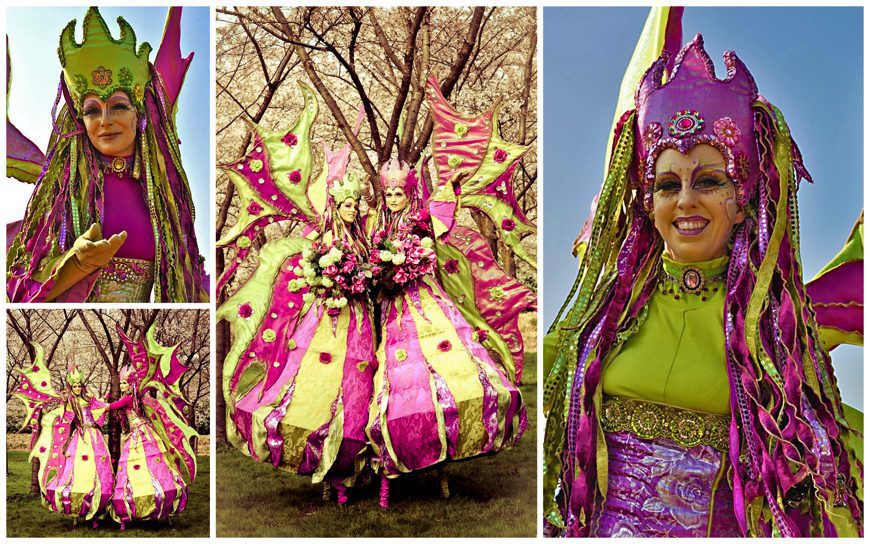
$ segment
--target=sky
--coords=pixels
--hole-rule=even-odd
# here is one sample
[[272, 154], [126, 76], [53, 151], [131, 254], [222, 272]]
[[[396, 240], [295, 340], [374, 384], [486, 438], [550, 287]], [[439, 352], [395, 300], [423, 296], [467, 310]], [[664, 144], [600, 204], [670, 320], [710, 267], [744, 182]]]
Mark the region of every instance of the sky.
[[[22, 132], [45, 151], [50, 137], [52, 123], [51, 114], [60, 78], [61, 68], [57, 55], [58, 40], [62, 30], [69, 21], [76, 19], [76, 40], [81, 43], [82, 23], [87, 7], [57, 8], [7, 8], [7, 34], [12, 67], [12, 83], [8, 106], [9, 118]], [[212, 152], [210, 142], [211, 118], [209, 9], [205, 7], [184, 7], [181, 23], [181, 51], [183, 56], [195, 53], [179, 97], [177, 122], [182, 160], [190, 184], [196, 211], [195, 227], [200, 251], [206, 258], [205, 268], [213, 277], [212, 239], [213, 212], [210, 208], [210, 172]], [[160, 46], [168, 8], [101, 7], [100, 11], [114, 37], [118, 38], [120, 33], [116, 19], [122, 15], [134, 29], [138, 47], [144, 40], [152, 45], [151, 59], [152, 63]], [[33, 187], [10, 178], [3, 185], [3, 218], [7, 223], [21, 219]]]
[[[720, 78], [726, 74], [721, 53], [733, 49], [755, 77], [759, 92], [782, 111], [815, 183], [802, 183], [799, 194], [802, 263], [805, 278], [812, 278], [841, 248], [863, 206], [863, 13], [861, 8], [714, 8], [686, 7], [683, 18], [683, 43], [700, 32]], [[544, 82], [543, 169], [543, 330], [548, 328], [573, 283], [579, 265], [571, 254], [571, 246], [589, 212], [589, 206], [603, 179], [603, 165], [621, 80], [648, 13], [648, 8], [545, 8], [543, 22]], [[832, 353], [844, 402], [863, 410], [863, 349], [843, 345]]]

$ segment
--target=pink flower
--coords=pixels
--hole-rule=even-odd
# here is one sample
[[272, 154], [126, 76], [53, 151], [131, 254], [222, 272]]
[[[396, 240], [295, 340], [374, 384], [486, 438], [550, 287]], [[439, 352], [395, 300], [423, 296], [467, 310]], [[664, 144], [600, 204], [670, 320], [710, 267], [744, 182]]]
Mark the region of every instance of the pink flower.
[[46, 449], [43, 445], [43, 447], [40, 447], [39, 450], [42, 454], [43, 453], [47, 450]]
[[453, 274], [459, 272], [458, 260], [454, 259], [449, 259], [444, 263], [444, 267], [445, 271], [449, 274]]
[[296, 169], [298, 170], [294, 170], [288, 174], [288, 180], [294, 184], [298, 184], [301, 180], [301, 174], [300, 170]]
[[82, 459], [83, 461], [87, 461], [89, 459], [88, 455], [82, 455]]
[[739, 151], [735, 153], [734, 160], [735, 166], [735, 170], [740, 181], [745, 181], [749, 176], [749, 161], [745, 153]]
[[240, 304], [238, 312], [238, 316], [245, 319], [250, 318], [253, 314], [253, 309], [249, 303], [245, 303], [241, 305]]
[[319, 358], [320, 362], [324, 364], [328, 364], [332, 362], [332, 357], [331, 353], [325, 352], [321, 352]]
[[741, 132], [734, 121], [729, 117], [722, 117], [714, 122], [713, 127], [714, 134], [716, 135], [719, 140], [729, 147], [732, 147], [736, 145], [739, 139]]
[[258, 202], [251, 200], [247, 208], [248, 213], [252, 215], [257, 215], [261, 213], [263, 209]]
[[47, 382], [46, 381], [42, 381], [40, 385], [43, 387], [46, 387], [47, 386]]
[[507, 152], [501, 149], [497, 148], [494, 152], [493, 157], [494, 162], [498, 163], [502, 163], [506, 160], [508, 156]]
[[281, 140], [288, 146], [292, 148], [297, 144], [298, 140], [297, 136], [291, 132], [288, 132]]
[[39, 371], [39, 367], [38, 365], [34, 365], [32, 368], [33, 373], [34, 372], [38, 372]]
[[488, 331], [477, 327], [476, 331], [478, 335], [478, 341], [482, 343], [483, 342], [485, 341], [488, 335]]
[[504, 231], [509, 232], [513, 231], [515, 229], [516, 225], [514, 221], [511, 219], [507, 218], [502, 221], [502, 227]]
[[338, 268], [334, 265], [330, 265], [322, 271], [324, 275], [332, 276], [336, 276], [338, 273]]
[[448, 340], [442, 340], [438, 345], [438, 349], [443, 352], [447, 352], [451, 350], [452, 346], [451, 342]]
[[140, 469], [140, 465], [138, 464], [136, 464], [133, 466], [134, 470], [138, 470]]

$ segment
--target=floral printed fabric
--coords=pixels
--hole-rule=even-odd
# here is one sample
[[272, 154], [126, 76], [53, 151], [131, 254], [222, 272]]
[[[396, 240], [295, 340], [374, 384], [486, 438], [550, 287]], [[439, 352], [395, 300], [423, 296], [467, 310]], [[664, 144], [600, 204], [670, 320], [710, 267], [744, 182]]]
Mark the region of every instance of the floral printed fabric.
[[[591, 535], [599, 537], [717, 537], [740, 536], [733, 510], [733, 500], [727, 477], [719, 475], [721, 464], [725, 461], [722, 454], [711, 447], [702, 445], [686, 448], [666, 439], [643, 440], [628, 432], [606, 433], [609, 460], [607, 496], [602, 509], [592, 522]], [[712, 524], [709, 524], [711, 512], [713, 517]], [[708, 536], [708, 523], [711, 530]]]

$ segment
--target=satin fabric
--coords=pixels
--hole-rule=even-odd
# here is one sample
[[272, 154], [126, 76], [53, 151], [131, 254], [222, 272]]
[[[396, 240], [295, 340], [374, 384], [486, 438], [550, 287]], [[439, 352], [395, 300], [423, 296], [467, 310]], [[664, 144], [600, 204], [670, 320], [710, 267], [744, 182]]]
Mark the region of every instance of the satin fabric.
[[423, 469], [445, 460], [459, 460], [502, 450], [515, 444], [527, 426], [526, 411], [519, 391], [481, 344], [473, 337], [475, 332], [434, 279], [427, 276], [411, 285], [395, 296], [384, 300], [382, 306], [382, 340], [378, 350], [379, 368], [374, 380], [374, 395], [367, 432], [374, 450], [373, 468], [388, 477]]
[[618, 432], [605, 434], [608, 451], [608, 485], [606, 499], [592, 522], [590, 537], [739, 537], [740, 531], [733, 510], [733, 497], [724, 468], [725, 454], [709, 446], [699, 445], [688, 449], [667, 439], [643, 440], [628, 432]]
[[121, 454], [118, 462], [110, 513], [114, 520], [121, 523], [144, 519], [166, 519], [170, 516], [182, 512], [186, 506], [188, 495], [188, 487], [177, 468], [170, 462], [165, 445], [146, 420], [136, 415], [127, 396], [109, 406], [113, 409], [123, 408], [131, 430], [123, 435]]
[[365, 428], [372, 391], [372, 379], [377, 363], [374, 352], [373, 323], [368, 307], [362, 301], [352, 300], [333, 317], [317, 301], [310, 307], [291, 336], [285, 360], [275, 361], [272, 365], [284, 367], [275, 381], [259, 380], [249, 391], [241, 391], [232, 416], [241, 437], [247, 445], [248, 453], [255, 459], [270, 463], [281, 469], [311, 477], [313, 482], [327, 481], [351, 486], [364, 465], [366, 444]]

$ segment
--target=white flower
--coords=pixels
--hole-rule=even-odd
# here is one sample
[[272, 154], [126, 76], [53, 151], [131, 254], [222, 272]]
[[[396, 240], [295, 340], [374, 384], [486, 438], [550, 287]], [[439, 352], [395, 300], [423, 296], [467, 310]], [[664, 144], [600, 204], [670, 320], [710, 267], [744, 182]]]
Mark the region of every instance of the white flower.
[[404, 263], [406, 259], [406, 257], [404, 253], [399, 253], [395, 255], [394, 255], [392, 259], [392, 263], [395, 265], [400, 265]]
[[323, 277], [321, 281], [322, 285], [325, 287], [329, 288], [333, 286], [334, 285], [333, 281], [329, 278], [327, 277]]
[[299, 290], [301, 286], [297, 280], [293, 279], [288, 282], [288, 290], [292, 292], [295, 292]]
[[328, 253], [328, 255], [332, 256], [334, 258], [334, 262], [336, 262], [340, 260], [343, 255], [342, 251], [337, 248], [338, 247], [333, 246]]
[[371, 271], [370, 270], [366, 270], [364, 271], [364, 275], [367, 279], [371, 279], [373, 276]]
[[420, 242], [421, 246], [426, 248], [430, 248], [433, 246], [433, 242], [431, 238], [427, 237], [423, 237]]
[[318, 265], [319, 265], [321, 269], [325, 268], [331, 265], [332, 263], [331, 259], [328, 253], [325, 255], [321, 256], [318, 261]]
[[303, 294], [303, 301], [307, 303], [308, 303], [313, 301], [315, 297], [314, 293], [313, 293], [309, 291]]
[[386, 262], [388, 262], [393, 260], [393, 254], [389, 251], [385, 250], [381, 250], [383, 251], [380, 251], [380, 257], [381, 261]]
[[336, 307], [341, 308], [345, 307], [346, 306], [348, 301], [347, 301], [346, 297], [340, 297], [336, 302]]
[[303, 274], [303, 268], [296, 266], [292, 270], [295, 275], [300, 276]]
[[302, 251], [302, 258], [307, 261], [311, 261], [310, 260], [313, 255], [313, 251], [309, 248], [307, 248]]
[[324, 302], [325, 306], [328, 308], [333, 308], [335, 307], [335, 303], [333, 299], [331, 298], [327, 298]]
[[312, 278], [316, 276], [316, 272], [314, 268], [306, 264], [303, 268], [303, 273], [306, 278]]

